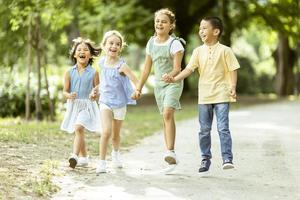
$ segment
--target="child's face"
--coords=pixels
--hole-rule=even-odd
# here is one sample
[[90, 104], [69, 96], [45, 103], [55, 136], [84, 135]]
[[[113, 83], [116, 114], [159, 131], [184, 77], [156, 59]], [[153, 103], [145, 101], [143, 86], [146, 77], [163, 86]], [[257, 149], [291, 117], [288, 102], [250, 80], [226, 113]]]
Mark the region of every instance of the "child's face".
[[173, 27], [173, 26], [170, 22], [170, 20], [168, 16], [164, 14], [158, 14], [155, 18], [154, 26], [155, 30], [155, 31], [157, 34], [158, 35], [166, 35], [166, 34], [168, 35], [170, 31]]
[[78, 45], [75, 51], [74, 57], [76, 60], [77, 64], [86, 65], [88, 64], [90, 57], [91, 59], [91, 54], [89, 49], [87, 45], [84, 43], [82, 43]]
[[114, 35], [110, 36], [109, 36], [106, 41], [104, 45], [104, 50], [107, 56], [116, 57], [120, 54], [122, 46], [122, 42], [120, 38], [118, 36]]
[[205, 44], [209, 44], [214, 42], [218, 40], [219, 29], [217, 29], [213, 28], [213, 27], [209, 21], [202, 20], [200, 24], [199, 31], [199, 35], [201, 39]]

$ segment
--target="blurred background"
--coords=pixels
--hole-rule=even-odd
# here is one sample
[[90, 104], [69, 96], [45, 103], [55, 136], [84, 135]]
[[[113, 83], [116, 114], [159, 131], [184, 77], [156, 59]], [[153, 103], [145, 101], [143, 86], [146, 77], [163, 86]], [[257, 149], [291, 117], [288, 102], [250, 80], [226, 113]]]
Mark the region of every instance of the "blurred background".
[[[100, 44], [103, 34], [107, 31], [113, 29], [119, 30], [124, 35], [128, 45], [124, 50], [123, 55], [130, 67], [134, 70], [138, 77], [142, 68], [147, 40], [154, 34], [153, 21], [155, 11], [166, 7], [175, 12], [177, 20], [176, 25], [176, 35], [183, 38], [187, 41], [185, 57], [183, 63], [184, 68], [190, 57], [193, 49], [201, 44], [198, 33], [200, 19], [205, 16], [212, 15], [220, 17], [223, 21], [225, 29], [221, 39], [222, 43], [231, 47], [238, 58], [241, 66], [239, 71], [238, 94], [260, 95], [264, 94], [279, 97], [293, 95], [298, 97], [300, 88], [300, 40], [299, 0], [184, 0], [84, 0], [1, 0], [0, 9], [1, 24], [0, 29], [0, 52], [2, 56], [0, 63], [0, 71], [1, 75], [0, 84], [0, 117], [19, 117], [27, 119], [50, 120], [55, 120], [57, 115], [61, 113], [64, 101], [62, 95], [63, 74], [71, 65], [69, 54], [72, 39], [80, 36], [92, 39], [96, 44]], [[185, 81], [184, 94], [197, 95], [197, 74], [195, 73]], [[151, 77], [148, 82], [146, 92], [151, 94]]]

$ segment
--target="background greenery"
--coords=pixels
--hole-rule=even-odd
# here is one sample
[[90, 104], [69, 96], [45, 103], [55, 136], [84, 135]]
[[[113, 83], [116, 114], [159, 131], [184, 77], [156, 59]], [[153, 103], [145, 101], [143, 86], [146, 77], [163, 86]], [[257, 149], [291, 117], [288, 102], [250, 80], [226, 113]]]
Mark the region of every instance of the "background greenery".
[[[300, 48], [299, 0], [237, 0], [233, 1], [225, 0], [187, 0], [183, 3], [179, 0], [154, 0], [150, 1], [142, 0], [86, 0], [82, 1], [78, 0], [67, 1], [63, 0], [1, 0], [0, 13], [1, 18], [0, 27], [0, 52], [2, 56], [0, 63], [0, 72], [2, 76], [0, 83], [0, 116], [4, 117], [13, 116], [19, 116], [24, 117], [28, 120], [35, 118], [41, 120], [45, 118], [53, 120], [63, 111], [63, 100], [61, 95], [62, 81], [62, 76], [71, 64], [68, 58], [68, 53], [73, 38], [81, 36], [94, 40], [98, 45], [104, 32], [115, 28], [124, 34], [128, 45], [123, 54], [129, 64], [138, 76], [143, 63], [145, 43], [154, 32], [153, 27], [153, 14], [158, 8], [168, 7], [176, 13], [177, 21], [176, 34], [187, 41], [186, 51], [183, 68], [188, 61], [193, 49], [201, 44], [198, 35], [199, 22], [204, 16], [213, 15], [218, 16], [223, 20], [225, 29], [221, 42], [232, 47], [240, 62], [238, 93], [243, 94], [253, 94], [272, 93], [278, 96], [298, 95], [300, 86], [299, 78], [300, 70], [299, 58]], [[197, 73], [185, 80], [184, 92], [193, 94], [197, 93]], [[147, 91], [151, 92], [151, 81], [149, 81]]]

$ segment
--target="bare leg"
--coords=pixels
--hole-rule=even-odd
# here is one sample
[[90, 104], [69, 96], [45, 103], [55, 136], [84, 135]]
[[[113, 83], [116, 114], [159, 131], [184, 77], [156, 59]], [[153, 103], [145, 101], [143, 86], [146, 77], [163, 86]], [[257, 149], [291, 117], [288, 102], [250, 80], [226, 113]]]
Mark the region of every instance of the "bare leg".
[[79, 153], [81, 149], [84, 142], [84, 127], [80, 125], [76, 125], [75, 128], [75, 136], [73, 146], [73, 153], [77, 155], [79, 155]]
[[81, 157], [86, 157], [87, 156], [87, 152], [85, 138], [83, 138], [83, 139], [80, 150], [79, 155]]
[[175, 128], [174, 112], [175, 111], [173, 108], [167, 107], [165, 107], [163, 112], [164, 128], [164, 133], [166, 146], [168, 150], [174, 150], [175, 143], [176, 127]]
[[102, 124], [103, 130], [100, 140], [100, 145], [99, 150], [100, 158], [101, 160], [105, 160], [107, 151], [107, 148], [110, 136], [111, 136], [112, 128], [112, 122], [113, 118], [112, 111], [107, 109], [104, 109], [102, 110], [101, 111]]
[[115, 120], [114, 118], [112, 125], [112, 143], [113, 149], [117, 151], [118, 149], [119, 151], [120, 143], [120, 132], [122, 124], [123, 121], [121, 120]]

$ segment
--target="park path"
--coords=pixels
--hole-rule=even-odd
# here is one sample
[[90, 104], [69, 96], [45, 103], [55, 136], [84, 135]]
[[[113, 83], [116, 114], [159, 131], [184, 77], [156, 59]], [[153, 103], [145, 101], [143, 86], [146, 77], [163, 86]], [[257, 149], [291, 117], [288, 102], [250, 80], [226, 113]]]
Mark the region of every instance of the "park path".
[[213, 125], [212, 136], [212, 148], [213, 158], [209, 177], [200, 177], [197, 173], [200, 161], [198, 142], [198, 131], [199, 127], [197, 118], [177, 123], [177, 153], [181, 163], [171, 175], [165, 175], [160, 172], [164, 168], [163, 155], [163, 139], [161, 131], [147, 138], [122, 156], [125, 162], [125, 168], [121, 170], [109, 169], [109, 173], [96, 176], [94, 167], [95, 161], [94, 159], [91, 168], [66, 171], [65, 176], [56, 178], [55, 182], [63, 189], [51, 198], [57, 200], [74, 199], [79, 200], [111, 200], [153, 200], [194, 200], [205, 199], [219, 200], [288, 199], [300, 199], [300, 116], [300, 101], [285, 101], [249, 107], [230, 112], [230, 123], [233, 140], [234, 163], [237, 169], [224, 171], [220, 168], [222, 163], [220, 153], [219, 140], [216, 130], [216, 124]]

